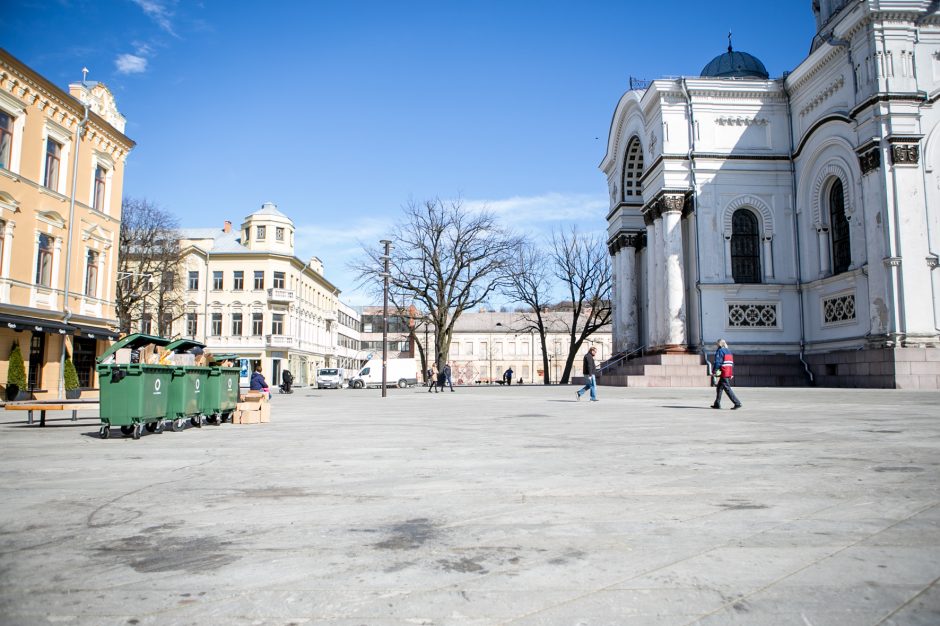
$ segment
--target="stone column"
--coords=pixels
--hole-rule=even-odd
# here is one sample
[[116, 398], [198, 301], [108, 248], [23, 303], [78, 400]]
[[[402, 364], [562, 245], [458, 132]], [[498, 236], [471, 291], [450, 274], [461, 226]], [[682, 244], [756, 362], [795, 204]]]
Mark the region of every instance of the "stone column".
[[657, 318], [655, 308], [655, 285], [656, 281], [655, 266], [655, 232], [653, 219], [651, 213], [644, 213], [644, 219], [647, 235], [646, 258], [646, 327], [646, 347], [652, 347], [655, 343]]
[[819, 266], [820, 277], [828, 276], [831, 272], [828, 228], [818, 224], [816, 228], [818, 240]]
[[771, 281], [774, 276], [774, 269], [772, 251], [772, 237], [762, 237], [763, 251], [763, 259], [764, 279], [767, 281]]
[[662, 251], [662, 219], [657, 213], [653, 215], [649, 246], [650, 256], [650, 265], [652, 269], [652, 275], [649, 290], [651, 306], [650, 319], [650, 347], [658, 347], [662, 342], [663, 331], [661, 298], [662, 290], [662, 263], [661, 259]]
[[663, 236], [664, 287], [663, 294], [663, 317], [666, 325], [663, 343], [669, 346], [684, 346], [686, 342], [685, 325], [686, 315], [683, 254], [681, 224], [681, 217], [684, 204], [684, 195], [668, 195], [664, 197], [662, 218]]
[[3, 257], [0, 261], [2, 264], [2, 278], [9, 278], [10, 274], [10, 267], [13, 244], [13, 240], [15, 225], [11, 220], [5, 223], [4, 232], [0, 235], [3, 239]]
[[637, 307], [636, 256], [637, 239], [639, 235], [635, 233], [623, 236], [623, 246], [619, 252], [621, 273], [621, 288], [619, 302], [622, 309], [620, 319], [622, 331], [622, 343], [623, 349], [632, 350], [638, 347], [639, 343]]
[[612, 315], [612, 338], [613, 350], [615, 353], [621, 351], [620, 323], [622, 308], [620, 301], [620, 295], [621, 291], [619, 283], [620, 279], [619, 255], [617, 253], [617, 241], [615, 240], [608, 244], [608, 250], [610, 255], [612, 272], [611, 291]]

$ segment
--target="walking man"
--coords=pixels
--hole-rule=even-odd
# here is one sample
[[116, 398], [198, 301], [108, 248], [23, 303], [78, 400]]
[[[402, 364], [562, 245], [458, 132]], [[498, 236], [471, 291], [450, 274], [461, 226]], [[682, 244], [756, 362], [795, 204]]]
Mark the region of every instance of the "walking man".
[[429, 393], [436, 390], [436, 381], [435, 366], [433, 365], [428, 368], [427, 374], [428, 382], [428, 391]]
[[452, 381], [452, 370], [450, 365], [447, 362], [444, 367], [445, 380], [447, 385], [449, 386], [451, 392], [454, 392]]
[[583, 361], [583, 374], [587, 377], [586, 384], [582, 388], [577, 391], [577, 399], [580, 400], [583, 393], [590, 390], [590, 401], [597, 401], [596, 392], [596, 367], [594, 359], [596, 352], [596, 347], [592, 346], [585, 355]]
[[733, 377], [733, 355], [728, 348], [725, 339], [719, 339], [716, 345], [717, 349], [715, 353], [712, 371], [712, 374], [716, 381], [717, 392], [715, 401], [711, 408], [716, 409], [721, 409], [720, 404], [723, 390], [726, 394], [733, 403], [733, 410], [741, 408], [742, 404], [735, 394], [732, 388], [731, 381]]

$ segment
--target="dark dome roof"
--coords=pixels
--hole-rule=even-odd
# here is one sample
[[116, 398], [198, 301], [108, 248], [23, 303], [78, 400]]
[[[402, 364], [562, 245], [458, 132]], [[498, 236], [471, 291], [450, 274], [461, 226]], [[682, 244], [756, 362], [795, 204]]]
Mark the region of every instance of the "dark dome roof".
[[701, 77], [723, 77], [768, 79], [769, 75], [763, 63], [755, 57], [745, 52], [733, 51], [729, 47], [729, 51], [718, 56], [711, 60], [702, 70]]

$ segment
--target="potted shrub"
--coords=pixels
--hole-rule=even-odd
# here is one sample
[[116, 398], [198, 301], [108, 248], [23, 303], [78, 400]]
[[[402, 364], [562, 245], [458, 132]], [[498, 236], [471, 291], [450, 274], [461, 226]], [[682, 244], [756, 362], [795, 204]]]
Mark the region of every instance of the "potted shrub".
[[22, 391], [25, 391], [27, 385], [26, 372], [22, 355], [18, 343], [14, 343], [8, 362], [8, 367], [6, 391], [6, 400], [11, 401], [16, 400]]
[[64, 382], [66, 397], [68, 399], [79, 399], [81, 392], [77, 372], [71, 358], [66, 358], [64, 365]]

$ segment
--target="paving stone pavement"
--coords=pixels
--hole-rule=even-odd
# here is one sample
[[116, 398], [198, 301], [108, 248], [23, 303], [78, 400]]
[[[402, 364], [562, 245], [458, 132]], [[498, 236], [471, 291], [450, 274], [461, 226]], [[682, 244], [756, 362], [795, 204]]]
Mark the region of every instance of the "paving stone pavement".
[[429, 394], [423, 389], [376, 391], [299, 389], [293, 396], [274, 396], [272, 424], [230, 425], [100, 441], [94, 418], [70, 422], [68, 413], [51, 413], [48, 427], [26, 426], [23, 412], [0, 414], [0, 624], [143, 624], [532, 625], [940, 625], [940, 393], [870, 390], [740, 389], [744, 410], [710, 410], [711, 390], [599, 388], [600, 402], [576, 402], [573, 386], [513, 386]]

